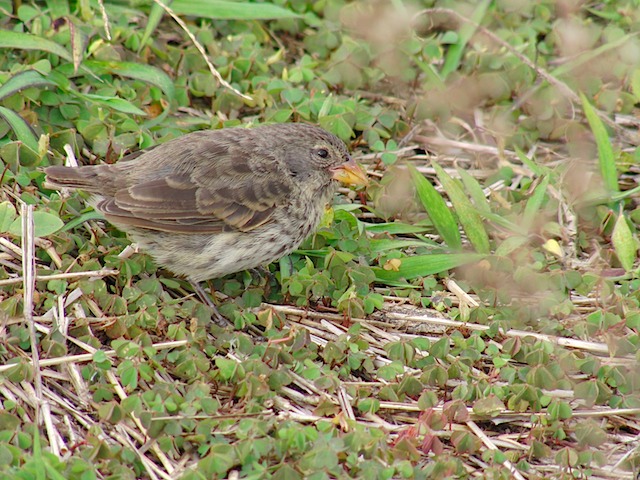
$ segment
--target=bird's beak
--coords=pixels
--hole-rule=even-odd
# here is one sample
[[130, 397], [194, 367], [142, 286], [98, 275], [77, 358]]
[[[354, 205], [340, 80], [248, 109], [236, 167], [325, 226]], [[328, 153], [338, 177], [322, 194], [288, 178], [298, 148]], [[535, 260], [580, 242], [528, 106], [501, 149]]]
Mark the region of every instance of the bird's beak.
[[334, 179], [348, 185], [355, 185], [366, 186], [369, 182], [366, 173], [351, 157], [347, 162], [336, 167], [329, 168], [333, 178]]

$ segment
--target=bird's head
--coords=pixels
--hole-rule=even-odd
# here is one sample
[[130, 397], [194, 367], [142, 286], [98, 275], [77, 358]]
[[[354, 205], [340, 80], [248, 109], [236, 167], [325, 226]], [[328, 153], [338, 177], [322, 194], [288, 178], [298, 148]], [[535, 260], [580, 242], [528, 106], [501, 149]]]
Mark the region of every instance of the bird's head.
[[310, 176], [322, 177], [326, 182], [337, 181], [349, 185], [368, 185], [368, 180], [365, 172], [350, 156], [344, 142], [334, 135], [318, 127], [297, 124], [298, 134], [286, 148], [287, 152], [285, 156], [287, 164], [293, 176], [302, 178]]

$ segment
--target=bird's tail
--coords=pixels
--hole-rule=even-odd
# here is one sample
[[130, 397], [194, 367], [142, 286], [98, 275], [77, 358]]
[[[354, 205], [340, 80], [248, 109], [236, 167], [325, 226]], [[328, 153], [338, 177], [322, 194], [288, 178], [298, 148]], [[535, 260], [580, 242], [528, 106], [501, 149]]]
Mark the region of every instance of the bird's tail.
[[84, 190], [88, 192], [95, 192], [99, 189], [101, 182], [102, 172], [101, 166], [65, 167], [67, 166], [51, 166], [44, 169], [46, 175], [45, 186], [54, 189], [67, 188]]

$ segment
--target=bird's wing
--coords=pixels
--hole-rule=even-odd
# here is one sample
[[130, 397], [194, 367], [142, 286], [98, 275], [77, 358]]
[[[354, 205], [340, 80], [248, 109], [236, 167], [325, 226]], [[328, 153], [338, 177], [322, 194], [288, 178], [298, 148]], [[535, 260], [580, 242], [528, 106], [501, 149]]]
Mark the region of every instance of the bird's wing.
[[[212, 156], [213, 152], [208, 149], [207, 158], [200, 158], [188, 172], [171, 171], [152, 180], [139, 180], [118, 190], [113, 197], [106, 198], [97, 205], [109, 221], [155, 230], [179, 233], [217, 233], [236, 230], [249, 231], [267, 222], [276, 210], [286, 204], [292, 189], [291, 177], [285, 172], [275, 157], [269, 154], [252, 155], [230, 146]], [[200, 152], [193, 152], [194, 159]]]

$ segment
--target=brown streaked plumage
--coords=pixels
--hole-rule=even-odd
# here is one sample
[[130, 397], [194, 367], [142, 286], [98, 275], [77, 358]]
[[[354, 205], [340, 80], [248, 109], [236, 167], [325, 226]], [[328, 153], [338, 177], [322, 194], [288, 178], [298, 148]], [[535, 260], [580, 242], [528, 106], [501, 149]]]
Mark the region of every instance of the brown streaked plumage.
[[339, 181], [354, 184], [366, 184], [366, 176], [350, 157], [343, 142], [321, 128], [304, 124], [273, 124], [250, 129], [235, 128], [194, 132], [144, 151], [133, 154], [112, 165], [73, 167], [53, 166], [45, 169], [48, 184], [54, 188], [82, 189], [95, 195], [94, 206], [112, 223], [127, 233], [161, 265], [196, 282], [267, 264], [293, 251], [315, 228]]

